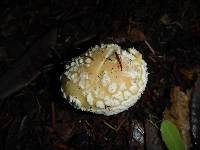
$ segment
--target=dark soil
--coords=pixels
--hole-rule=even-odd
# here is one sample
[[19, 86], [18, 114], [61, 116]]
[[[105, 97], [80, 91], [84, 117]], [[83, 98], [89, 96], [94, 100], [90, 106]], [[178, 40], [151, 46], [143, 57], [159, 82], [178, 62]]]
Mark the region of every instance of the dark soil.
[[[182, 1], [176, 1], [172, 0], [164, 1], [142, 0], [112, 0], [108, 1], [92, 0], [81, 1], [75, 0], [66, 0], [62, 1], [48, 0], [1, 0], [0, 3], [0, 149], [5, 150], [17, 149], [20, 150], [33, 150], [38, 149], [47, 150], [56, 149], [60, 150], [83, 149], [166, 149], [161, 140], [159, 130], [152, 125], [149, 120], [153, 122], [159, 127], [162, 117], [163, 112], [170, 100], [170, 89], [178, 84], [184, 91], [193, 87], [200, 69], [200, 1], [194, 1], [190, 0]], [[123, 47], [128, 47], [133, 46], [141, 52], [148, 65], [149, 78], [147, 87], [141, 99], [132, 107], [128, 110], [117, 115], [109, 117], [80, 111], [71, 107], [62, 96], [60, 89], [60, 76], [64, 71], [64, 64], [72, 58], [81, 54], [94, 45], [109, 42], [117, 43]], [[145, 44], [144, 40], [148, 41], [154, 52]], [[200, 146], [198, 142], [196, 143], [192, 142], [193, 148]], [[188, 69], [192, 74], [192, 78], [189, 77]]]

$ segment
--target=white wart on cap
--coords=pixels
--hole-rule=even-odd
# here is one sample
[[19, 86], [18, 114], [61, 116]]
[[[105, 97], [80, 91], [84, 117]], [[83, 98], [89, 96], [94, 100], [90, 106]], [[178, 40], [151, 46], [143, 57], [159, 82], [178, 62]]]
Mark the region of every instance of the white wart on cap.
[[66, 72], [61, 76], [62, 85], [61, 89], [65, 98], [76, 108], [86, 111], [94, 112], [94, 113], [107, 115], [107, 116], [119, 113], [127, 109], [135, 104], [140, 97], [145, 88], [147, 81], [147, 75], [148, 77], [146, 62], [142, 59], [142, 55], [138, 51], [133, 48], [126, 50], [121, 49], [118, 45], [114, 44], [103, 44], [100, 46], [96, 46], [90, 49], [83, 55], [73, 59], [66, 67]]

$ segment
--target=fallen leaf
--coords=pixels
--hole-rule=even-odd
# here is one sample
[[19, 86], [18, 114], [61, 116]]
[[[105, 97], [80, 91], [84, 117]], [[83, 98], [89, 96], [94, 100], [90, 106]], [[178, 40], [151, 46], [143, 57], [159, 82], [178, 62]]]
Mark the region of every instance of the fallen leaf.
[[200, 67], [198, 66], [194, 66], [196, 67], [188, 68], [181, 68], [180, 71], [181, 75], [182, 74], [184, 78], [191, 81], [194, 80], [195, 76], [200, 72]]
[[182, 92], [179, 86], [177, 86], [172, 89], [170, 94], [171, 100], [171, 106], [166, 108], [164, 112], [164, 118], [165, 120], [169, 120], [173, 122], [178, 128], [183, 139], [187, 146], [188, 147], [190, 147], [191, 143], [190, 131], [189, 114], [189, 109], [190, 91], [187, 91], [187, 93]]
[[163, 120], [161, 124], [161, 128], [160, 128], [162, 139], [166, 145], [169, 150], [186, 150], [186, 147], [182, 139], [178, 129], [175, 124], [174, 125], [171, 121], [167, 120]]

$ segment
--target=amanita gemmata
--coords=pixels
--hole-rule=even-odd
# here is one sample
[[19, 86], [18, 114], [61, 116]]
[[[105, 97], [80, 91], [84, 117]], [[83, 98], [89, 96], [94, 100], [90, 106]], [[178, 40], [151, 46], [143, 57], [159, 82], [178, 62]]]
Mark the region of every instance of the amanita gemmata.
[[146, 64], [141, 55], [138, 51], [133, 48], [130, 48], [126, 50], [121, 49], [121, 47], [115, 44], [103, 44], [100, 46], [96, 46], [90, 49], [84, 54], [76, 58], [72, 59], [70, 63], [66, 65], [66, 71], [61, 77], [62, 86], [61, 89], [65, 98], [76, 108], [86, 111], [107, 115], [107, 116], [119, 113], [125, 110], [134, 105], [141, 96], [146, 86], [148, 73]]

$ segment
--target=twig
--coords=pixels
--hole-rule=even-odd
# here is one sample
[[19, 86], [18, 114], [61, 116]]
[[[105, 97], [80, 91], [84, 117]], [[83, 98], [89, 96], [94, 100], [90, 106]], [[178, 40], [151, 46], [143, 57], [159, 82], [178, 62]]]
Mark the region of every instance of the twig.
[[120, 122], [119, 126], [117, 127], [117, 131], [119, 131], [119, 130], [125, 121], [125, 118], [124, 120]]
[[145, 43], [153, 54], [154, 55], [155, 55], [155, 51], [154, 50], [148, 42], [147, 40], [144, 40]]
[[113, 130], [117, 132], [117, 129], [105, 121], [104, 120], [104, 124]]
[[38, 111], [40, 115], [41, 109], [41, 107], [43, 106], [41, 106], [39, 101], [37, 97], [35, 97], [38, 107]]
[[95, 61], [93, 60], [95, 59], [90, 56], [85, 56], [84, 54], [84, 57], [89, 58], [93, 61]]
[[28, 117], [26, 114], [22, 119], [19, 129], [20, 132], [22, 132], [25, 126], [26, 121]]
[[121, 121], [117, 128], [114, 127], [105, 121], [104, 120], [104, 124], [113, 130], [117, 132], [118, 132], [121, 127], [125, 121], [124, 119], [123, 121]]
[[118, 54], [117, 53], [116, 51], [115, 54], [115, 55], [120, 66], [122, 72], [122, 63], [120, 58]]
[[157, 123], [159, 122], [157, 122], [154, 123], [152, 120], [148, 119], [147, 119], [155, 128], [159, 130], [159, 128], [156, 124]]

